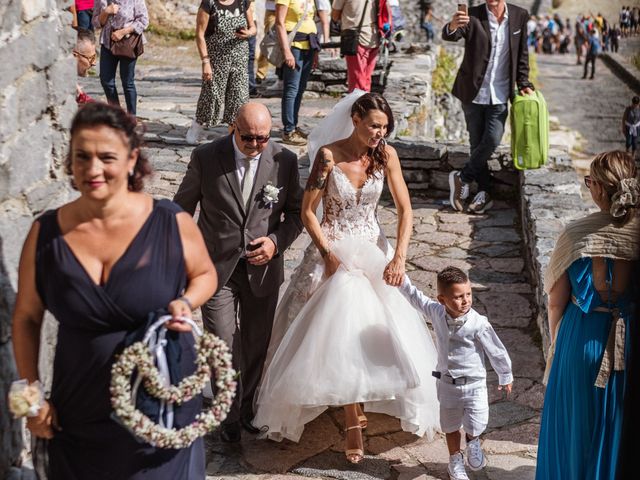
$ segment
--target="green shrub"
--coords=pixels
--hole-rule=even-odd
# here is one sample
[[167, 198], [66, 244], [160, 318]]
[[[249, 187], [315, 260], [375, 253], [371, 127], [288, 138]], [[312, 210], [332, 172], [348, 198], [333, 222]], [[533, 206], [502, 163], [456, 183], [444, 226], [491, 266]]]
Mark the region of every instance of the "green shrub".
[[456, 62], [453, 56], [447, 53], [445, 49], [441, 48], [438, 56], [436, 60], [436, 65], [432, 74], [432, 88], [435, 95], [441, 95], [450, 92], [452, 88], [457, 68]]
[[154, 24], [149, 24], [147, 31], [156, 35], [169, 38], [173, 38], [187, 41], [195, 39], [195, 29], [173, 29], [165, 27], [160, 25]]

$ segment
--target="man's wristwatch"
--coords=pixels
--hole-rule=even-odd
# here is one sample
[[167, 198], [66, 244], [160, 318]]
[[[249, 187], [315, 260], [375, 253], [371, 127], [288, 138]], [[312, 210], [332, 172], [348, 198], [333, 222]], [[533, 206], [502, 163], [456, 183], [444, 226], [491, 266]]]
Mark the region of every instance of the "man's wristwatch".
[[327, 247], [323, 247], [319, 249], [320, 251], [321, 257], [324, 258], [330, 253], [330, 249]]

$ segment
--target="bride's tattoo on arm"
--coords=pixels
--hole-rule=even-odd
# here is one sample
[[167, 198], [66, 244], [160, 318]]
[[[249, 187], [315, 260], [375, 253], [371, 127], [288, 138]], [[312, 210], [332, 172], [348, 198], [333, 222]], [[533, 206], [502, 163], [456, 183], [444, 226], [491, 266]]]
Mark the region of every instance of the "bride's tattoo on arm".
[[319, 190], [324, 189], [329, 170], [328, 166], [330, 165], [331, 161], [327, 156], [325, 152], [322, 150], [319, 157], [316, 161], [307, 182], [305, 189], [306, 191]]

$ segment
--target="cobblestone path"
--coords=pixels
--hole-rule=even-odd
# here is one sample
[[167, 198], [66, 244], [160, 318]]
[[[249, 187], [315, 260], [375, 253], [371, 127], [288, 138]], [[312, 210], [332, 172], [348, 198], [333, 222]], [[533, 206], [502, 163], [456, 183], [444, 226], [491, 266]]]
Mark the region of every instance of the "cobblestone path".
[[[436, 272], [448, 264], [459, 266], [469, 271], [474, 286], [475, 308], [488, 315], [512, 357], [515, 377], [514, 392], [509, 400], [497, 390], [497, 376], [491, 371], [489, 375], [491, 409], [490, 424], [483, 441], [490, 465], [482, 472], [469, 474], [472, 479], [523, 480], [533, 478], [543, 389], [541, 383], [543, 360], [533, 320], [532, 291], [523, 261], [524, 252], [515, 205], [498, 201], [489, 214], [480, 216], [452, 213], [449, 208], [434, 200], [413, 199], [415, 226], [408, 257], [409, 274], [417, 285], [433, 296]], [[331, 410], [308, 425], [300, 443], [261, 441], [244, 432], [241, 444], [231, 446], [221, 443], [215, 433], [208, 437], [208, 479], [281, 480], [305, 477], [351, 479], [445, 479], [448, 456], [443, 435], [430, 442], [402, 432], [397, 420], [381, 415], [371, 415], [365, 438], [366, 458], [357, 466], [348, 465], [344, 458], [341, 411]], [[139, 116], [147, 128], [147, 139], [155, 175], [147, 189], [155, 196], [172, 198], [186, 169], [192, 147], [184, 144], [184, 135], [194, 113], [199, 88], [198, 71], [194, 68], [172, 68], [141, 64], [138, 69]], [[304, 101], [301, 113], [303, 127], [310, 128], [336, 103], [333, 98], [315, 98]], [[396, 214], [392, 205], [382, 203], [379, 212], [379, 219], [390, 240], [395, 237]], [[286, 253], [287, 273], [298, 264], [309, 237], [302, 235]], [[89, 78], [82, 81], [89, 94], [97, 98], [104, 98], [97, 78]], [[279, 128], [279, 99], [262, 99], [276, 117], [274, 128]], [[303, 155], [300, 167], [303, 178], [308, 170], [308, 159]], [[225, 134], [226, 128], [211, 131], [211, 137]]]
[[[621, 132], [621, 120], [625, 107], [630, 104], [631, 98], [635, 95], [632, 90], [617, 77], [600, 59], [596, 60], [596, 71], [594, 80], [582, 79], [583, 65], [576, 65], [576, 57], [574, 53], [563, 55], [537, 55], [540, 89], [547, 101], [550, 115], [555, 116], [563, 126], [579, 132], [584, 140], [582, 144], [582, 152], [587, 159], [586, 166], [594, 154], [613, 149], [624, 149], [624, 137]], [[584, 162], [579, 162], [577, 166], [585, 166]]]

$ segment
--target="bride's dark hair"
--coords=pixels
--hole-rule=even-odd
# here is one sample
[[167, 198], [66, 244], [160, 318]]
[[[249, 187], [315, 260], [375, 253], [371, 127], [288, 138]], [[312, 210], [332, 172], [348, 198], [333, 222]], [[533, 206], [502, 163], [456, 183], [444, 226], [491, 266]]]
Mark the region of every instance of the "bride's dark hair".
[[389, 105], [384, 97], [377, 93], [366, 93], [356, 100], [351, 109], [351, 114], [352, 118], [356, 114], [363, 120], [371, 110], [377, 110], [382, 111], [387, 116], [388, 122], [387, 130], [383, 138], [375, 148], [369, 150], [369, 156], [372, 160], [366, 169], [367, 176], [371, 176], [375, 173], [385, 170], [387, 162], [386, 143], [385, 139], [391, 134], [394, 129], [394, 121], [393, 114]]

